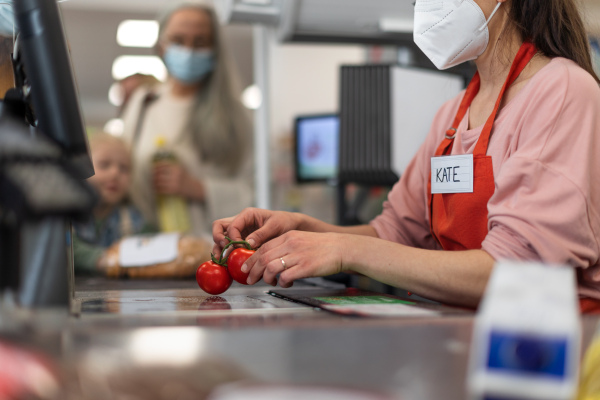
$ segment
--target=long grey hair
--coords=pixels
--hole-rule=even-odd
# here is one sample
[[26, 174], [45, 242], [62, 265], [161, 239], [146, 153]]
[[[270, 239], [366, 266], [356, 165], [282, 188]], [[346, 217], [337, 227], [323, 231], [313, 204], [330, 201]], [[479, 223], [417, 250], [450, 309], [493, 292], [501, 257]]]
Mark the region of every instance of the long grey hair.
[[238, 171], [248, 153], [245, 149], [249, 146], [251, 139], [250, 121], [247, 112], [241, 103], [238, 80], [235, 74], [230, 56], [227, 51], [217, 17], [212, 7], [204, 2], [183, 2], [169, 8], [159, 16], [159, 38], [163, 37], [165, 28], [171, 17], [175, 12], [184, 9], [191, 9], [203, 11], [210, 17], [213, 35], [213, 51], [215, 59], [215, 65], [213, 71], [205, 78], [201, 87], [196, 96], [195, 103], [189, 122], [189, 128], [192, 133], [196, 145], [204, 160], [224, 167], [232, 174]]

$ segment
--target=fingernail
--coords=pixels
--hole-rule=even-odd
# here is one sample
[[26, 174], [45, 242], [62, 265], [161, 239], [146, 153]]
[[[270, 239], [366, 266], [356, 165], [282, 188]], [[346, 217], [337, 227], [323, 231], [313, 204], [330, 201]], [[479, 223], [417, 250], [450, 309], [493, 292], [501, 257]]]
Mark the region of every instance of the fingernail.
[[252, 285], [252, 282], [250, 277], [248, 277], [247, 282], [248, 285]]
[[257, 242], [253, 239], [249, 239], [248, 242], [252, 248], [253, 247], [254, 247], [256, 243]]
[[247, 273], [249, 269], [248, 265], [245, 263], [244, 263], [241, 268], [241, 270], [243, 273]]

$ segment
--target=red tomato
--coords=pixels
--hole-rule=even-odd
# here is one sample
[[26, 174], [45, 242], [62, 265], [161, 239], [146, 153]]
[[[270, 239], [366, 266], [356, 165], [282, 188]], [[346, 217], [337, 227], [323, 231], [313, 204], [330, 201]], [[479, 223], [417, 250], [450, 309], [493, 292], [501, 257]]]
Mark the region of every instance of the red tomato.
[[229, 254], [227, 262], [227, 266], [230, 274], [234, 280], [242, 284], [247, 285], [247, 281], [249, 273], [245, 273], [240, 270], [242, 266], [250, 256], [255, 253], [255, 250], [252, 250], [244, 248], [236, 248]]
[[226, 268], [217, 264], [212, 261], [207, 261], [199, 266], [196, 272], [196, 279], [200, 288], [211, 295], [217, 295], [223, 293], [231, 286], [232, 278]]

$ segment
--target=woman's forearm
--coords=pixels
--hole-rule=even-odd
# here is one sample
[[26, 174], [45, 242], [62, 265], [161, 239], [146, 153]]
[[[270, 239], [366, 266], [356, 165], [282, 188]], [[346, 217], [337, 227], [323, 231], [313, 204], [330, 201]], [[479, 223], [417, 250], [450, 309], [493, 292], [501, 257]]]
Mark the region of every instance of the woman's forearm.
[[325, 232], [342, 233], [376, 237], [378, 236], [374, 228], [369, 225], [341, 226], [330, 224], [304, 214], [294, 213], [294, 217], [298, 219], [298, 230], [310, 232]]
[[487, 284], [495, 260], [483, 250], [456, 251], [455, 252], [417, 249], [378, 239], [364, 238], [364, 243], [359, 246], [350, 244], [342, 252], [344, 269], [355, 271], [387, 284], [407, 290], [427, 298], [445, 303], [475, 307], [479, 302]]

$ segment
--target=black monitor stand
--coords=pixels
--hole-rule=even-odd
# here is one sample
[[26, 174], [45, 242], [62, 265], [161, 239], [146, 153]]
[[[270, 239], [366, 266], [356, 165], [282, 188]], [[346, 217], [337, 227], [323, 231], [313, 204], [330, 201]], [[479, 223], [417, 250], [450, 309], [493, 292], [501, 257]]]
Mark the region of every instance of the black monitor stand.
[[78, 176], [66, 160], [59, 146], [47, 139], [39, 130], [27, 124], [25, 115], [28, 108], [23, 100], [19, 98], [19, 89], [11, 89], [0, 104], [0, 300], [10, 297], [21, 307], [32, 308], [69, 308], [71, 299], [69, 287], [73, 273], [70, 234], [70, 218], [83, 218], [90, 213], [96, 200], [95, 194], [85, 181]]

